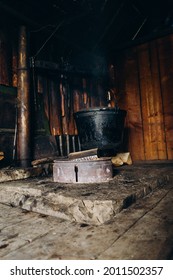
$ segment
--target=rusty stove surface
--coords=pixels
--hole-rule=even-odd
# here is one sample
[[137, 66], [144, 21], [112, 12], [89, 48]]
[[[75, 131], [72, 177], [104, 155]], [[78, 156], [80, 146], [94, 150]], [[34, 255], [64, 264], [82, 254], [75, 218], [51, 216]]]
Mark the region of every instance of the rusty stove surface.
[[97, 158], [93, 156], [94, 157], [82, 158], [73, 160], [65, 159], [55, 160], [53, 166], [53, 178], [54, 182], [73, 183], [95, 183], [106, 182], [110, 180], [113, 176], [112, 163], [110, 158]]

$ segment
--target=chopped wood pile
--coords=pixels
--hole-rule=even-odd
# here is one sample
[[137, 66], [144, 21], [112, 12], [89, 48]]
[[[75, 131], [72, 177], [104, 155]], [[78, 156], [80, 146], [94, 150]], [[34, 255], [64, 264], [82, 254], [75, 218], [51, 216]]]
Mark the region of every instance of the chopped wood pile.
[[4, 154], [1, 150], [0, 153], [0, 160], [4, 159]]

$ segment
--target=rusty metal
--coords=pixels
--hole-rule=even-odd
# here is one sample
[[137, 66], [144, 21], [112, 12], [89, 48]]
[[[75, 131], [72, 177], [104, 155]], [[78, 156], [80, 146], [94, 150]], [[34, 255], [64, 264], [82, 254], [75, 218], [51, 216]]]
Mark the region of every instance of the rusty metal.
[[70, 153], [79, 151], [80, 147], [79, 146], [79, 140], [77, 135], [57, 135], [55, 136], [57, 144], [57, 148], [61, 157], [68, 156], [69, 154]]
[[19, 44], [18, 67], [18, 73], [17, 96], [17, 104], [18, 118], [17, 125], [18, 123], [17, 140], [17, 159], [18, 165], [22, 167], [26, 167], [30, 166], [30, 160], [31, 162], [30, 153], [30, 96], [29, 73], [28, 61], [27, 44], [27, 34], [25, 25], [20, 27], [19, 38]]
[[113, 177], [112, 164], [110, 159], [95, 159], [95, 158], [92, 160], [87, 160], [83, 159], [77, 160], [71, 160], [65, 159], [59, 160], [55, 160], [53, 166], [53, 178], [54, 182], [75, 183], [94, 183], [107, 182]]

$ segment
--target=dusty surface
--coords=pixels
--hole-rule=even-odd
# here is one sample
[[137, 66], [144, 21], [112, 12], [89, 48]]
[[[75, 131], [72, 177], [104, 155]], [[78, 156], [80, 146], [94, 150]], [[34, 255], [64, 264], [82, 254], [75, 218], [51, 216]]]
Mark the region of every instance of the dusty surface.
[[[36, 179], [31, 178], [23, 180], [4, 182], [0, 184], [0, 202], [14, 206], [19, 206], [23, 209], [44, 214], [53, 216], [80, 223], [86, 223], [96, 225], [102, 224], [110, 220], [123, 209], [128, 207], [139, 199], [145, 196], [156, 189], [167, 185], [170, 181], [172, 169], [167, 167], [166, 172], [164, 167], [160, 168], [149, 169], [138, 167], [120, 169], [120, 171], [109, 182], [93, 184], [70, 184], [56, 183], [52, 181], [52, 177], [34, 178]], [[114, 171], [118, 172], [118, 168]]]
[[[173, 251], [173, 195], [172, 166], [162, 166], [151, 168], [143, 166], [129, 169], [124, 168], [107, 186], [95, 185], [97, 191], [93, 195], [86, 195], [91, 199], [100, 198], [100, 202], [107, 197], [109, 189], [109, 199], [117, 199], [116, 195], [124, 197], [124, 190], [130, 189], [129, 196], [131, 192], [134, 199], [134, 193], [138, 191], [138, 186], [143, 189], [147, 186], [151, 188], [149, 194], [142, 197], [136, 195], [136, 200], [132, 204], [125, 198], [125, 203], [121, 210], [104, 223], [98, 225], [81, 221], [76, 223], [75, 221], [61, 219], [56, 217], [31, 212], [15, 206], [11, 203], [2, 202], [3, 196], [1, 191], [0, 213], [0, 258], [3, 259], [172, 259]], [[43, 190], [56, 196], [54, 192], [58, 186], [51, 189], [49, 184], [52, 184], [49, 177], [47, 180], [41, 183], [40, 179], [20, 181], [22, 183], [25, 190], [30, 187], [31, 182], [33, 181], [39, 197]], [[71, 186], [65, 186], [67, 189], [61, 189], [61, 195], [75, 197], [75, 192]], [[85, 187], [77, 185], [78, 198], [83, 198], [83, 192], [86, 191]], [[9, 197], [12, 190], [13, 181], [7, 191]], [[93, 193], [93, 186], [88, 186], [88, 193]], [[4, 188], [4, 183], [1, 183], [1, 190]], [[113, 193], [113, 189], [118, 190]], [[122, 205], [124, 200], [120, 200]], [[151, 186], [155, 186], [153, 190]]]
[[18, 169], [10, 168], [6, 168], [0, 169], [0, 183], [9, 181], [16, 180], [24, 179], [32, 177], [39, 176], [44, 172], [43, 168], [39, 167], [33, 167], [35, 168], [21, 169], [23, 168]]
[[0, 204], [0, 258], [3, 259], [93, 259], [170, 259], [173, 251], [173, 193], [173, 189], [160, 189], [155, 192], [155, 196], [151, 195], [141, 200], [129, 208], [124, 210], [108, 223], [98, 226], [84, 224], [80, 224], [59, 219], [54, 217], [39, 215], [40, 214], [25, 211], [5, 205]]

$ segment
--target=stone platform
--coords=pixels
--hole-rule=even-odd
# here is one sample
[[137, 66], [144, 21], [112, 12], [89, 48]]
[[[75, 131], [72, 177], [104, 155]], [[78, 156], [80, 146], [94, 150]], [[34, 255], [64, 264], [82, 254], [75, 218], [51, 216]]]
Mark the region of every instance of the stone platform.
[[[114, 169], [114, 178], [107, 183], [93, 184], [66, 184], [53, 182], [52, 176], [47, 177], [45, 176], [32, 178], [24, 177], [25, 179], [20, 178], [20, 180], [14, 180], [13, 174], [10, 180], [0, 183], [0, 203], [6, 204], [15, 207], [19, 207], [25, 210], [60, 218], [73, 222], [95, 225], [103, 224], [109, 221], [113, 218], [120, 212], [147, 195], [153, 192], [157, 189], [162, 188], [170, 184], [172, 180], [172, 163], [164, 165], [166, 164], [151, 164], [127, 166]], [[36, 174], [34, 170], [31, 174]], [[39, 169], [40, 175], [42, 174]]]
[[0, 259], [7, 260], [98, 260], [168, 260], [173, 259], [173, 188], [166, 186], [156, 190], [132, 205], [126, 209], [124, 209], [108, 222], [100, 225], [92, 225], [72, 222], [54, 217], [31, 212], [0, 203]]
[[80, 185], [58, 184], [52, 182], [52, 177], [44, 177], [28, 178], [19, 180], [0, 183], [0, 259], [7, 260], [36, 260], [46, 259], [79, 260], [148, 260], [157, 259], [155, 260], [173, 259], [173, 183], [172, 164], [142, 164], [124, 167], [120, 169], [115, 169], [115, 177], [107, 184]]

